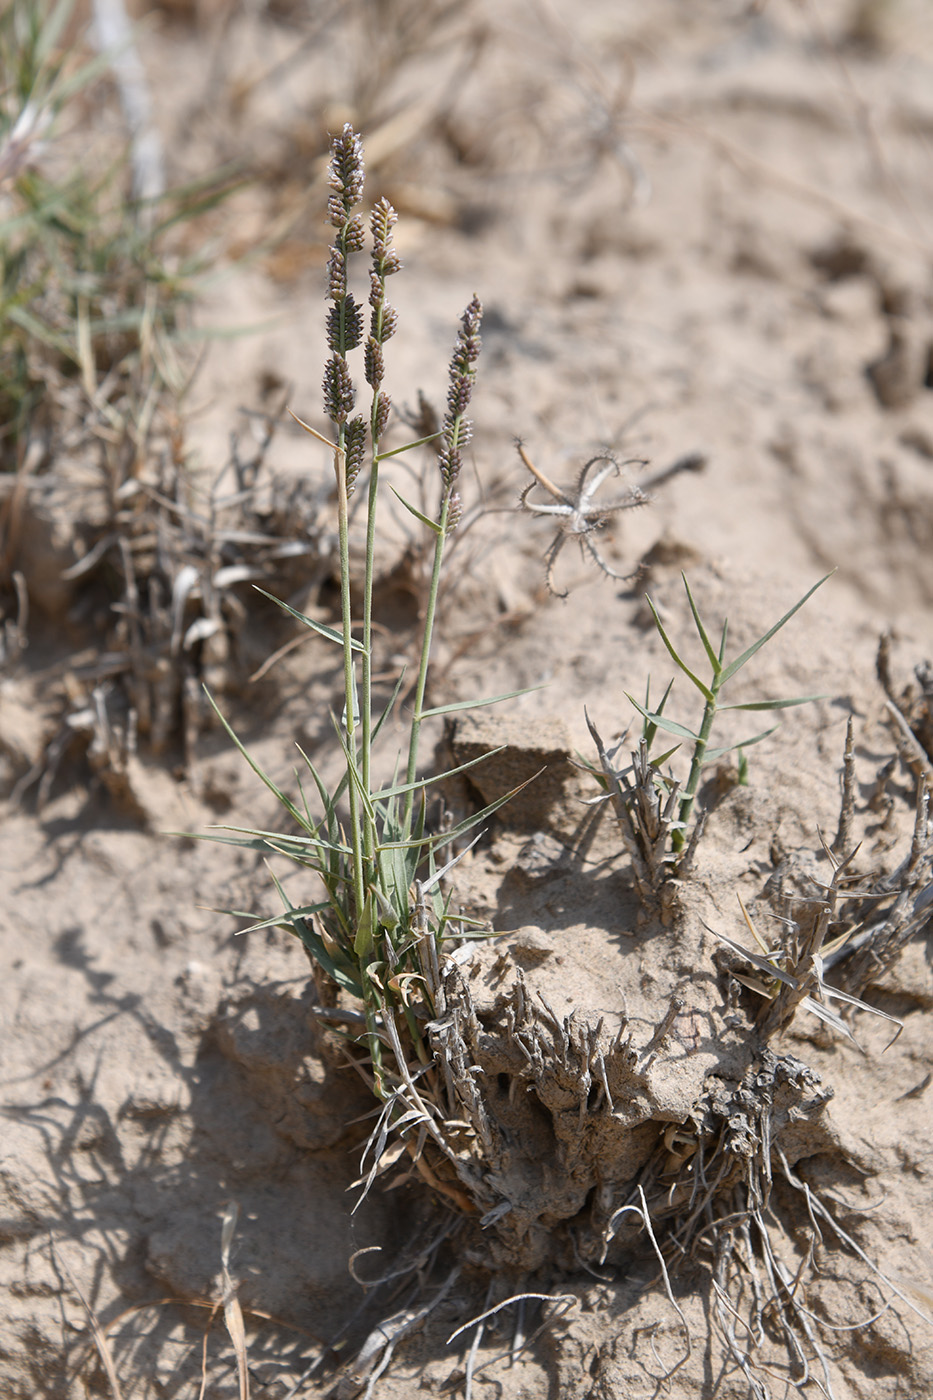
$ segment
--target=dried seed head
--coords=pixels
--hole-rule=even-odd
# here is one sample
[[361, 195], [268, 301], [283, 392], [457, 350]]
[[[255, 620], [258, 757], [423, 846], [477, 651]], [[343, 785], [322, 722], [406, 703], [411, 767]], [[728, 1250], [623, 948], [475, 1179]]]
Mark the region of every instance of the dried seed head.
[[355, 393], [349, 369], [345, 360], [336, 353], [331, 356], [326, 365], [323, 383], [323, 391], [325, 410], [332, 421], [338, 424], [344, 423], [353, 409], [355, 401]]
[[383, 436], [388, 425], [391, 407], [391, 400], [385, 392], [379, 391], [377, 398], [375, 416], [375, 435], [378, 440]]
[[361, 416], [357, 416], [347, 424], [345, 438], [347, 497], [352, 494], [356, 480], [363, 466], [367, 436], [366, 424]]
[[341, 134], [333, 138], [328, 182], [331, 189], [339, 198], [344, 216], [337, 223], [334, 219], [335, 205], [332, 213], [329, 201], [329, 211], [334, 227], [342, 227], [362, 196], [364, 176], [362, 139], [354, 132], [351, 125], [346, 123]]
[[384, 377], [384, 359], [381, 346], [374, 336], [369, 336], [364, 347], [364, 366], [366, 382], [373, 388], [378, 388]]

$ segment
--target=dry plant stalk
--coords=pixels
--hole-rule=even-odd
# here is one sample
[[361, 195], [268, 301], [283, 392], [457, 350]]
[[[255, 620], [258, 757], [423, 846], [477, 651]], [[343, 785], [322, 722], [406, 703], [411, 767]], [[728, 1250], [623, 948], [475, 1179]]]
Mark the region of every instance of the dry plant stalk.
[[[699, 471], [705, 467], [706, 458], [698, 453], [689, 454], [638, 484], [630, 481], [627, 495], [607, 501], [596, 495], [606, 480], [620, 477], [625, 466], [646, 464], [633, 458], [621, 463], [607, 450], [589, 459], [581, 469], [573, 487], [558, 488], [532, 461], [520, 441], [517, 448], [521, 460], [534, 479], [521, 492], [520, 507], [531, 514], [551, 518], [558, 524], [558, 530], [545, 555], [547, 591], [554, 597], [566, 599], [569, 593], [555, 589], [554, 570], [558, 556], [569, 538], [578, 539], [582, 555], [588, 555], [606, 577], [625, 582], [637, 578], [641, 572], [640, 566], [624, 574], [613, 569], [601, 555], [592, 537], [608, 525], [612, 517], [622, 511], [649, 504], [652, 500], [651, 490], [683, 471]], [[537, 485], [551, 497], [551, 502], [534, 501], [529, 498]], [[599, 469], [591, 478], [590, 471], [598, 465]]]

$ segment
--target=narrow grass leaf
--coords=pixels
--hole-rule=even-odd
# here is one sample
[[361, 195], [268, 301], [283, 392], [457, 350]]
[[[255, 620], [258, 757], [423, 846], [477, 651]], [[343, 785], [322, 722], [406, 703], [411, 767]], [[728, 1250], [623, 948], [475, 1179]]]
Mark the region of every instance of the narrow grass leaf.
[[666, 632], [656, 608], [649, 595], [644, 595], [651, 611], [658, 632], [664, 644], [675, 663], [701, 693], [707, 701], [713, 701], [713, 693], [688, 667], [678, 654]]
[[652, 765], [659, 769], [663, 764], [667, 763], [674, 754], [679, 751], [681, 745], [677, 744], [657, 757], [651, 759]]
[[375, 740], [381, 730], [383, 725], [395, 707], [403, 686], [405, 674], [405, 668], [403, 668], [394, 687], [392, 695], [388, 703], [380, 715], [373, 728], [372, 739]]
[[[254, 585], [255, 590], [274, 603], [302, 624], [325, 638], [334, 642], [342, 647], [344, 643], [344, 637], [342, 633], [307, 616], [265, 590]], [[365, 655], [365, 649], [361, 642], [351, 637], [350, 642], [351, 649]]]
[[422, 889], [425, 894], [436, 884], [446, 876], [449, 871], [459, 863], [478, 842], [481, 834], [478, 834], [464, 849], [438, 869], [434, 869], [433, 851], [430, 853], [432, 872], [428, 879], [422, 883]]
[[381, 843], [381, 849], [408, 849], [420, 847], [434, 851], [442, 848], [474, 828], [497, 811], [538, 777], [544, 768], [531, 777], [488, 805], [472, 816], [465, 819], [449, 830], [434, 836], [418, 836], [406, 841]]
[[339, 829], [336, 805], [340, 800], [346, 788], [348, 780], [345, 772], [332, 795], [330, 794], [315, 766], [300, 745], [296, 743], [298, 751], [308, 768], [317, 787], [328, 824], [328, 833], [333, 839]]
[[346, 773], [353, 784], [360, 799], [365, 815], [370, 822], [375, 826], [377, 816], [372, 797], [363, 782], [362, 777], [357, 767], [357, 758], [348, 745], [344, 730], [332, 713], [332, 719], [337, 737], [343, 751], [346, 762]]
[[812, 997], [808, 995], [801, 999], [799, 1004], [800, 1008], [809, 1012], [844, 1036], [861, 1050], [855, 1037], [849, 1028], [838, 1014]]
[[639, 713], [658, 728], [677, 737], [690, 740], [696, 743], [698, 739], [698, 735], [684, 726], [664, 716], [658, 712], [646, 711], [636, 699], [626, 691], [626, 697]]
[[209, 703], [229, 736], [248, 764], [269, 790], [289, 813], [300, 828], [307, 829], [303, 815], [287, 795], [282, 791], [253, 759], [215, 702], [207, 687], [202, 687]]
[[407, 443], [395, 448], [380, 453], [375, 457], [376, 462], [380, 462], [404, 453], [420, 446], [428, 444], [435, 441], [442, 435], [440, 429], [439, 431], [417, 440]]
[[816, 694], [808, 696], [779, 700], [770, 700], [718, 706], [719, 711], [731, 710], [760, 711], [774, 710], [793, 707], [823, 699], [830, 698], [825, 694]]
[[285, 912], [282, 917], [285, 925], [299, 938], [303, 945], [325, 972], [338, 984], [358, 998], [363, 998], [362, 982], [349, 962], [338, 962], [328, 949], [322, 938], [316, 931], [311, 923], [291, 911], [289, 903], [280, 883], [272, 872], [272, 879], [285, 906]]
[[370, 887], [370, 893], [379, 909], [379, 915], [381, 920], [390, 934], [394, 933], [400, 923], [399, 913], [376, 883]]
[[316, 836], [319, 831], [323, 820], [315, 820], [310, 808], [301, 775], [295, 769], [295, 777], [305, 816], [307, 830], [313, 832]]
[[54, 350], [68, 360], [77, 365], [78, 357], [76, 346], [63, 336], [21, 307], [14, 307], [7, 312], [7, 318], [41, 343]]
[[43, 17], [39, 26], [35, 44], [35, 58], [43, 63], [50, 60], [56, 49], [61, 35], [74, 9], [75, 0], [58, 0], [52, 10]]
[[[216, 844], [225, 844], [267, 855], [271, 850], [318, 872], [323, 869], [318, 858], [316, 863], [314, 857], [308, 852], [298, 848], [288, 849], [282, 844], [276, 845], [270, 837], [251, 838], [247, 836], [223, 836], [210, 833], [197, 833], [194, 839], [212, 842]], [[182, 832], [168, 832], [167, 834], [192, 839], [192, 833]]]
[[507, 746], [501, 745], [459, 766], [416, 781], [412, 783], [401, 784], [382, 790], [373, 794], [373, 801], [380, 801], [403, 794], [410, 791], [423, 790], [430, 785], [453, 777], [483, 762], [499, 753], [504, 751]]
[[421, 512], [403, 497], [394, 489], [396, 488], [389, 486], [393, 493], [405, 509], [415, 518], [424, 525], [436, 535], [440, 536], [442, 532], [441, 527], [437, 522], [432, 520]]
[[898, 1038], [904, 1027], [904, 1022], [899, 1018], [883, 1011], [879, 1008], [823, 982], [821, 977], [820, 984], [821, 995], [840, 1001], [857, 1009], [862, 1010], [897, 1025], [898, 1029], [891, 1043]]
[[[262, 930], [266, 928], [290, 926], [293, 919], [301, 917], [310, 917], [315, 914], [327, 911], [332, 907], [329, 900], [312, 905], [304, 906], [299, 909], [289, 909], [286, 917], [281, 914], [277, 914], [255, 922], [244, 928], [237, 930], [236, 937]], [[219, 910], [215, 912], [226, 914], [231, 917], [244, 917], [243, 913], [232, 910]]]
[[704, 766], [710, 762], [728, 753], [743, 750], [761, 741], [777, 731], [780, 726], [775, 726], [750, 738], [731, 745], [707, 750], [704, 756]]
[[753, 952], [730, 938], [720, 933], [716, 930], [710, 929], [713, 934], [717, 938], [733, 951], [759, 970], [765, 973], [793, 990], [797, 990], [799, 985], [796, 979], [779, 967], [769, 959]]
[[359, 922], [353, 945], [353, 950], [356, 957], [361, 962], [367, 961], [374, 945], [375, 920], [374, 913], [374, 901], [371, 891], [366, 896], [362, 915]]
[[[246, 828], [225, 824], [218, 824], [213, 830], [231, 832], [255, 839], [277, 847], [293, 847], [296, 851], [337, 849], [343, 854], [351, 854], [351, 848], [344, 842], [336, 842], [314, 835], [291, 835], [286, 833]], [[219, 839], [207, 835], [204, 839]]]
[[[655, 713], [663, 715], [666, 704], [672, 690], [674, 682], [673, 678], [669, 681], [662, 697], [661, 701], [653, 712], [650, 702], [650, 677], [646, 685], [646, 695], [644, 713]], [[649, 753], [657, 734], [657, 726], [646, 719], [643, 729], [643, 734]], [[656, 762], [665, 762], [664, 757]]]
[[421, 712], [420, 719], [424, 719], [491, 705], [507, 700], [529, 694], [546, 687], [542, 685], [537, 685], [490, 697], [480, 699], [455, 702], [440, 706], [430, 708]]
[[694, 600], [686, 575], [682, 573], [682, 578], [697, 631], [716, 677], [722, 670], [722, 652], [725, 642], [725, 626], [723, 631], [722, 644], [719, 654], [712, 646]]
[[738, 672], [756, 652], [770, 640], [800, 609], [808, 600], [833, 574], [836, 570], [832, 570], [815, 584], [806, 593], [785, 615], [743, 653], [723, 669], [721, 676], [721, 685]]

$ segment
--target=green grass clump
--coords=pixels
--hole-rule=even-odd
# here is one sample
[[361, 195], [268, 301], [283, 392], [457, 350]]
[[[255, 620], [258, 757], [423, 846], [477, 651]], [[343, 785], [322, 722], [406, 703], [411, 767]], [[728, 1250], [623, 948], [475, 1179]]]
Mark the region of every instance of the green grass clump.
[[136, 191], [132, 143], [116, 151], [85, 133], [75, 160], [76, 127], [85, 128], [88, 102], [101, 102], [101, 78], [120, 54], [87, 55], [71, 31], [74, 0], [13, 0], [0, 8], [0, 470], [16, 470], [38, 425], [54, 436], [78, 419], [135, 443], [138, 455], [161, 398], [178, 396], [188, 377], [178, 350], [196, 277], [208, 266], [202, 250], [188, 257], [169, 245], [170, 231], [219, 204], [233, 186], [228, 172], [166, 193], [144, 194]]
[[[448, 867], [438, 869], [437, 856], [501, 806], [504, 798], [442, 833], [427, 827], [428, 788], [451, 773], [419, 778], [419, 746], [424, 720], [491, 702], [482, 700], [424, 707], [445, 548], [462, 515], [458, 481], [472, 426], [467, 416], [479, 357], [482, 308], [475, 296], [464, 312], [450, 366], [447, 408], [440, 433], [391, 450], [384, 446], [392, 406], [384, 389], [385, 347], [396, 331], [397, 313], [386, 297], [386, 281], [401, 268], [392, 240], [397, 214], [384, 198], [370, 212], [369, 325], [349, 286], [348, 269], [368, 241], [360, 206], [364, 179], [362, 143], [348, 124], [332, 144], [328, 217], [334, 233], [328, 266], [327, 361], [322, 388], [330, 435], [301, 424], [332, 453], [336, 496], [341, 588], [341, 627], [332, 629], [285, 606], [290, 615], [340, 648], [343, 658], [343, 714], [333, 717], [334, 739], [343, 756], [342, 778], [331, 791], [307, 755], [300, 753], [319, 805], [314, 814], [299, 779], [299, 800], [293, 800], [245, 755], [297, 828], [295, 835], [252, 831], [227, 839], [270, 854], [285, 855], [313, 873], [323, 887], [321, 900], [296, 908], [276, 881], [286, 912], [252, 926], [280, 925], [295, 933], [325, 976], [362, 1004], [374, 1092], [385, 1100], [408, 1075], [408, 1050], [424, 1065], [430, 1060], [421, 1027], [435, 1014], [430, 988], [436, 983], [437, 949], [450, 931], [462, 932], [462, 922], [453, 923], [439, 884]], [[401, 677], [388, 704], [379, 709], [374, 698], [374, 566], [382, 465], [391, 457], [434, 439], [437, 446], [437, 503], [433, 514], [427, 515], [392, 491], [433, 540], [433, 560], [408, 729], [407, 756], [388, 785], [376, 781], [373, 746], [401, 691]], [[361, 571], [350, 554], [349, 499], [357, 488], [365, 490], [365, 541]], [[358, 351], [368, 392], [367, 411], [357, 413], [351, 358]], [[351, 577], [363, 577], [362, 616], [357, 624], [351, 605]]]
[[[703, 709], [699, 724], [693, 729], [664, 713], [673, 687], [672, 679], [655, 709], [650, 706], [650, 686], [643, 705], [631, 695], [626, 696], [643, 719], [642, 735], [630, 768], [620, 769], [614, 764], [618, 749], [608, 752], [593, 724], [588, 721], [599, 754], [602, 780], [617, 813], [626, 846], [633, 859], [636, 882], [643, 895], [655, 894], [673, 874], [685, 875], [703, 828], [704, 815], [690, 824], [704, 767], [731, 752], [740, 753], [740, 778], [745, 773], [744, 751], [775, 732], [775, 726], [727, 746], [711, 747], [711, 739], [717, 716], [727, 711], [775, 711], [808, 703], [819, 696], [755, 700], [731, 704], [722, 703], [722, 690], [785, 625], [831, 575], [824, 576], [770, 628], [735, 658], [727, 661], [728, 620], [723, 622], [718, 647], [713, 645], [685, 576], [684, 585], [694, 625], [710, 668], [709, 680], [701, 679], [674, 646], [651, 599], [647, 599], [656, 628], [672, 660], [703, 698]], [[685, 744], [690, 754], [689, 773], [682, 784], [662, 767]], [[661, 755], [651, 754], [659, 731], [676, 738], [678, 742]]]

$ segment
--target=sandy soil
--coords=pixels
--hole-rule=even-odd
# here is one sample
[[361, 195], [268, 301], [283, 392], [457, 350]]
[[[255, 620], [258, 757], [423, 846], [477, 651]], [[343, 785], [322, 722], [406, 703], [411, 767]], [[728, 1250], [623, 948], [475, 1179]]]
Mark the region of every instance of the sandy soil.
[[[875, 665], [879, 634], [891, 631], [893, 686], [902, 694], [933, 651], [933, 342], [929, 165], [933, 135], [933, 18], [921, 0], [735, 3], [493, 2], [340, 6], [176, 4], [147, 8], [142, 51], [174, 174], [239, 154], [260, 172], [227, 210], [222, 236], [240, 254], [205, 291], [202, 324], [261, 328], [213, 347], [194, 390], [187, 440], [208, 474], [221, 466], [238, 409], [259, 407], [283, 384], [296, 411], [318, 422], [324, 247], [318, 190], [327, 129], [352, 118], [369, 142], [369, 192], [395, 201], [405, 270], [392, 289], [401, 317], [387, 384], [397, 404], [441, 403], [456, 319], [475, 290], [487, 310], [466, 507], [486, 506], [451, 556], [434, 681], [435, 702], [537, 686], [452, 743], [506, 742], [508, 763], [476, 779], [485, 798], [547, 750], [550, 774], [498, 820], [460, 868], [456, 896], [499, 935], [462, 964], [490, 1017], [519, 969], [557, 1014], [630, 1025], [642, 1051], [674, 991], [686, 1000], [673, 1034], [667, 1123], [681, 1125], [729, 1037], [748, 1036], [756, 999], [732, 980], [712, 929], [747, 942], [735, 894], [766, 909], [766, 887], [788, 860], [829, 878], [819, 834], [835, 837], [847, 716], [854, 720], [858, 873], [890, 873], [910, 849], [918, 766], [901, 760]], [[490, 1275], [440, 1203], [418, 1179], [379, 1186], [352, 1212], [370, 1098], [321, 1032], [303, 950], [278, 930], [238, 936], [226, 909], [274, 911], [269, 874], [254, 854], [165, 833], [279, 822], [275, 804], [215, 725], [156, 755], [142, 741], [115, 785], [96, 774], [84, 748], [66, 750], [40, 805], [24, 781], [59, 731], [79, 653], [105, 650], [108, 620], [74, 584], [52, 614], [35, 607], [29, 647], [0, 680], [4, 977], [0, 990], [3, 1144], [0, 1165], [0, 1390], [12, 1397], [113, 1394], [89, 1318], [104, 1332], [124, 1397], [239, 1393], [220, 1302], [221, 1217], [239, 1208], [231, 1265], [246, 1318], [255, 1395], [462, 1395], [474, 1330], [446, 1339], [484, 1309], [524, 1292], [566, 1299], [565, 1310], [531, 1299], [492, 1318], [475, 1352], [474, 1397], [809, 1396], [911, 1400], [933, 1393], [933, 1299], [933, 969], [930, 931], [921, 930], [867, 998], [905, 1023], [893, 1046], [888, 1023], [856, 1013], [853, 1044], [802, 1013], [771, 1048], [804, 1062], [834, 1096], [799, 1132], [788, 1169], [831, 1206], [848, 1244], [782, 1178], [773, 1185], [774, 1248], [789, 1288], [809, 1249], [815, 1254], [799, 1285], [808, 1325], [790, 1345], [774, 1308], [762, 1312], [752, 1381], [728, 1355], [708, 1264], [699, 1256], [664, 1288], [644, 1235], [605, 1262], [532, 1252]], [[679, 571], [714, 625], [728, 615], [733, 647], [744, 648], [831, 568], [835, 575], [737, 681], [735, 700], [817, 693], [749, 754], [748, 785], [735, 787], [728, 761], [674, 935], [639, 910], [617, 827], [580, 801], [595, 792], [568, 757], [595, 758], [583, 707], [608, 741], [633, 723], [627, 693], [666, 685], [671, 666], [643, 600], [648, 589], [672, 637], [698, 659]], [[243, 589], [244, 618], [224, 670], [226, 712], [260, 763], [287, 786], [298, 741], [323, 762], [341, 677], [323, 640], [292, 649], [255, 685], [246, 678], [291, 633]], [[602, 447], [662, 468], [688, 453], [704, 453], [706, 470], [676, 477], [600, 539], [617, 572], [647, 564], [637, 587], [608, 579], [568, 541], [556, 565], [562, 600], [543, 586], [552, 523], [516, 510], [527, 476], [514, 450], [516, 436], [547, 475], [566, 483]], [[400, 512], [385, 534], [381, 611], [387, 675], [411, 658], [423, 581], [422, 548]], [[297, 605], [334, 617], [326, 456], [283, 426], [266, 465], [309, 482], [324, 565], [289, 593]], [[407, 1321], [379, 1379], [351, 1360], [381, 1320]], [[37, 548], [18, 562], [28, 581], [56, 565]], [[683, 681], [669, 711], [689, 724], [699, 716]], [[747, 734], [755, 715], [725, 719], [723, 743]], [[546, 1173], [560, 1166], [529, 1140], [524, 1159]], [[307, 899], [300, 871], [282, 872], [297, 903]], [[260, 240], [290, 219], [289, 232], [271, 251]]]

